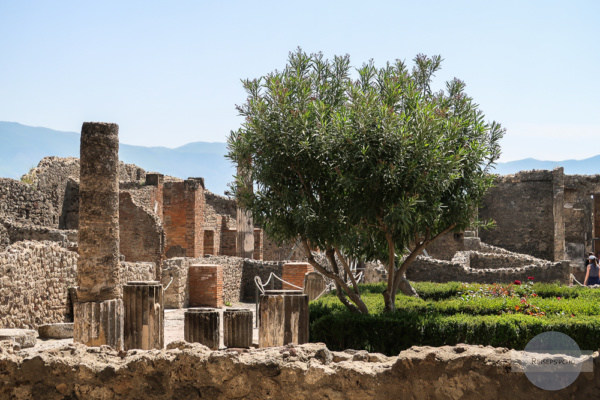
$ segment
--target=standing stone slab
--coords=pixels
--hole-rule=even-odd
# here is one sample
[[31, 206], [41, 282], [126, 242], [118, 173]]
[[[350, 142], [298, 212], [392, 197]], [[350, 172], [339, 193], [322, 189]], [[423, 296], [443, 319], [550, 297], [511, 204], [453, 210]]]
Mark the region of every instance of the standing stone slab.
[[316, 299], [325, 291], [326, 287], [326, 283], [323, 275], [316, 271], [312, 272], [306, 273], [304, 280], [304, 293], [308, 295], [309, 301], [312, 301]]
[[78, 303], [74, 304], [74, 341], [91, 346], [109, 345], [121, 350], [123, 346], [123, 304], [120, 298], [119, 279], [119, 198], [118, 171], [118, 125], [107, 123], [95, 123], [85, 122], [82, 127], [80, 147], [80, 188], [78, 246], [79, 255], [77, 277], [78, 290], [77, 295]]
[[198, 342], [214, 350], [219, 348], [220, 335], [219, 334], [220, 324], [219, 311], [213, 308], [189, 308], [184, 314], [184, 339], [189, 342]]
[[259, 347], [283, 346], [289, 344], [302, 344], [308, 342], [309, 324], [308, 295], [303, 294], [302, 291], [284, 290], [268, 290], [260, 297], [260, 304], [259, 343]]
[[164, 313], [163, 290], [162, 285], [156, 281], [146, 281], [142, 282], [128, 282], [123, 288], [124, 318], [124, 345], [126, 350], [133, 349], [141, 349], [145, 350], [154, 349], [162, 349], [164, 346]]
[[252, 343], [252, 336], [253, 332], [252, 323], [252, 310], [241, 308], [232, 308], [224, 310], [223, 315], [224, 329], [223, 327], [224, 337], [224, 346], [230, 348], [249, 348]]

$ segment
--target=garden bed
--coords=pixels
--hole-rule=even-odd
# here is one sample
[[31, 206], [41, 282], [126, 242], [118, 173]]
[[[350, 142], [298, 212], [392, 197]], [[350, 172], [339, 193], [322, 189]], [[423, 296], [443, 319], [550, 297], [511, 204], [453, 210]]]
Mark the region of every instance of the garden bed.
[[370, 315], [350, 314], [332, 293], [310, 304], [310, 341], [315, 342], [324, 342], [331, 350], [360, 349], [394, 355], [414, 345], [442, 346], [464, 343], [523, 349], [530, 340], [538, 334], [547, 331], [559, 331], [574, 339], [582, 350], [597, 350], [600, 343], [600, 290], [551, 284], [534, 283], [530, 280], [506, 285], [466, 284], [452, 282], [440, 284], [427, 282], [413, 284], [421, 298], [414, 298], [398, 294], [396, 300], [397, 312], [384, 314], [383, 296], [384, 284], [361, 285], [362, 297], [370, 311]]

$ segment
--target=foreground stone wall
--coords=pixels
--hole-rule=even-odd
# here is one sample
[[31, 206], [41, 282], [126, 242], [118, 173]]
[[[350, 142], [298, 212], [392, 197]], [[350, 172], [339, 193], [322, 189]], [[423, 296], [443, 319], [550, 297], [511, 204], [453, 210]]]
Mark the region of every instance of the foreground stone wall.
[[[46, 241], [42, 242], [24, 241], [11, 245], [4, 252], [0, 252], [0, 328], [36, 328], [42, 324], [64, 322], [71, 316], [68, 301], [68, 288], [76, 286], [77, 254], [62, 247], [58, 243]], [[155, 267], [153, 263], [135, 263], [121, 262], [120, 285], [133, 280], [153, 280], [155, 275]]]
[[413, 347], [393, 357], [354, 351], [331, 352], [322, 343], [240, 351], [211, 351], [203, 345], [174, 342], [165, 350], [117, 352], [107, 348], [90, 348], [73, 344], [56, 349], [15, 351], [5, 341], [0, 348], [0, 397], [18, 399], [61, 399], [65, 398], [96, 399], [233, 399], [460, 399], [516, 400], [596, 398], [600, 387], [600, 360], [596, 351], [592, 360], [594, 372], [582, 372], [572, 385], [558, 391], [545, 391], [534, 386], [522, 372], [515, 372], [512, 360], [523, 358], [522, 353], [501, 348], [464, 345], [440, 347]]

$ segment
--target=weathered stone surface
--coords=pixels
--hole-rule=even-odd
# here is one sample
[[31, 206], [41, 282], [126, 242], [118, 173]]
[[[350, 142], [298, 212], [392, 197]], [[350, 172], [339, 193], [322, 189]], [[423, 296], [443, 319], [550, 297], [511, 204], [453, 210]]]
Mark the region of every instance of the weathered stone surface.
[[252, 345], [253, 323], [253, 315], [251, 310], [240, 308], [229, 308], [223, 311], [223, 318], [224, 346], [231, 348], [248, 348]]
[[0, 329], [0, 341], [6, 340], [11, 341], [18, 344], [21, 348], [27, 348], [35, 346], [36, 340], [36, 331], [27, 329]]
[[126, 350], [133, 349], [162, 349], [164, 346], [164, 313], [163, 290], [162, 285], [158, 282], [154, 281], [138, 282], [129, 282], [123, 286], [124, 320], [124, 346]]
[[302, 344], [308, 342], [309, 321], [308, 296], [299, 291], [285, 290], [268, 290], [260, 297], [259, 314], [259, 346], [263, 347], [280, 346], [290, 344]]
[[52, 324], [39, 325], [38, 329], [38, 334], [41, 339], [60, 339], [73, 338], [73, 323], [56, 323]]
[[96, 302], [81, 302], [74, 304], [74, 322], [73, 333], [74, 341], [78, 343], [82, 343], [88, 346], [98, 346], [107, 345], [119, 350], [123, 349], [123, 328], [124, 312], [122, 299], [112, 299]]
[[77, 280], [79, 301], [83, 302], [108, 300], [119, 297], [119, 195], [118, 172], [118, 125], [106, 123], [86, 123], [82, 125], [80, 156], [80, 169], [79, 250], [79, 256]]
[[184, 315], [184, 337], [187, 342], [196, 342], [204, 345], [211, 349], [215, 350], [219, 348], [220, 338], [219, 329], [220, 331], [220, 318], [219, 311], [213, 308], [189, 308]]
[[596, 352], [594, 358], [594, 371], [581, 373], [576, 381], [564, 390], [544, 391], [531, 384], [524, 373], [511, 372], [511, 360], [519, 358], [521, 353], [500, 348], [464, 345], [438, 347], [414, 347], [403, 352], [397, 357], [374, 359], [367, 355], [364, 361], [351, 361], [343, 357], [322, 357], [328, 351], [323, 344], [315, 344], [234, 351], [210, 351], [204, 346], [194, 343], [174, 342], [166, 350], [132, 351], [125, 354], [106, 348], [87, 348], [77, 344], [46, 351], [27, 350], [15, 351], [10, 346], [0, 347], [0, 398], [29, 399], [33, 398], [140, 399], [206, 398], [217, 399], [412, 399], [416, 400], [443, 399], [489, 400], [572, 399], [596, 398], [600, 387], [600, 360]]

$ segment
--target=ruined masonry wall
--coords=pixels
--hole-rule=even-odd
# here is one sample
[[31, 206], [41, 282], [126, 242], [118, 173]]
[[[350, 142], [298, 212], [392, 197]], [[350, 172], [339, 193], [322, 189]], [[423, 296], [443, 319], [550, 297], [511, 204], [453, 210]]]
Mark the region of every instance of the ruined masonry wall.
[[400, 353], [397, 357], [386, 357], [380, 354], [352, 351], [337, 352], [328, 350], [323, 344], [307, 344], [296, 346], [253, 349], [246, 351], [212, 351], [197, 343], [174, 342], [163, 350], [120, 353], [109, 348], [87, 348], [81, 345], [70, 345], [57, 349], [16, 351], [5, 341], [0, 348], [0, 398], [30, 399], [45, 398], [50, 399], [73, 398], [94, 400], [131, 399], [298, 399], [480, 399], [483, 393], [486, 400], [575, 399], [595, 399], [600, 389], [600, 361], [597, 351], [591, 361], [593, 368], [591, 372], [582, 372], [570, 386], [558, 391], [545, 391], [534, 386], [522, 371], [515, 371], [515, 361], [525, 358], [522, 352], [500, 348], [466, 345], [434, 347], [413, 347]]
[[484, 198], [480, 213], [480, 219], [484, 220], [491, 219], [496, 221], [496, 227], [488, 230], [480, 230], [479, 235], [481, 240], [492, 245], [502, 247], [515, 252], [527, 254], [547, 260], [554, 260], [554, 210], [553, 171], [528, 171], [512, 175], [498, 177], [495, 182], [495, 186], [490, 189]]
[[[69, 311], [67, 303], [67, 289], [76, 285], [77, 253], [68, 250], [53, 242], [35, 242], [25, 241], [16, 243], [8, 247], [5, 252], [0, 252], [0, 328], [30, 328], [34, 329], [41, 324], [65, 322]], [[155, 268], [153, 263], [129, 263], [121, 262], [121, 268], [120, 285], [132, 280], [154, 280]]]
[[67, 311], [67, 287], [75, 286], [77, 254], [60, 247], [57, 243], [45, 242], [20, 242], [11, 246], [4, 252], [0, 253], [0, 328], [35, 328], [40, 324], [60, 322], [64, 322]]
[[16, 242], [28, 240], [33, 241], [52, 241], [57, 243], [61, 246], [67, 248], [76, 245], [77, 239], [77, 230], [62, 230], [49, 227], [21, 223], [10, 220], [0, 220], [0, 251], [4, 251], [8, 245]]
[[33, 186], [26, 183], [7, 178], [0, 178], [0, 218], [11, 219], [32, 224], [53, 227], [58, 227], [58, 215], [51, 201], [45, 194], [38, 191]]

